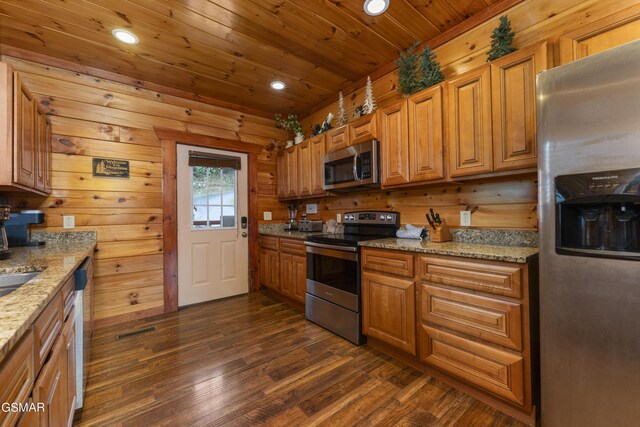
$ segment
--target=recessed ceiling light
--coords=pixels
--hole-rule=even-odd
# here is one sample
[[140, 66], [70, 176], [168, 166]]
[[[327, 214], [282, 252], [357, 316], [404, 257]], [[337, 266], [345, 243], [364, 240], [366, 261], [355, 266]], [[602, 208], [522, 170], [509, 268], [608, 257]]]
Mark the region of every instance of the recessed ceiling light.
[[132, 44], [137, 44], [139, 41], [138, 37], [134, 34], [126, 30], [122, 29], [114, 29], [112, 32], [113, 36], [124, 43], [134, 45]]
[[364, 10], [368, 15], [372, 16], [376, 16], [380, 15], [386, 11], [389, 5], [389, 0], [366, 0], [364, 4]]
[[270, 84], [271, 88], [277, 90], [282, 90], [286, 88], [286, 85], [281, 81], [279, 81], [275, 80], [277, 81], [272, 81]]

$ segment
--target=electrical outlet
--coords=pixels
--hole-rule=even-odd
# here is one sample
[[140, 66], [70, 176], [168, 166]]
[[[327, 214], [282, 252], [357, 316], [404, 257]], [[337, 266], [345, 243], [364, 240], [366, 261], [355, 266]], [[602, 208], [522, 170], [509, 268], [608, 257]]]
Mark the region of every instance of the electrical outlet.
[[73, 216], [63, 216], [63, 227], [66, 229], [71, 229], [75, 228], [75, 217]]
[[460, 225], [463, 226], [471, 226], [471, 211], [460, 211]]
[[339, 224], [340, 223], [342, 222], [342, 218], [341, 214], [337, 213], [339, 214], [336, 214], [336, 220]]
[[318, 205], [316, 204], [306, 204], [306, 213], [309, 214], [317, 214], [318, 212]]
[[272, 220], [272, 212], [268, 211], [264, 211], [263, 214], [263, 218], [265, 221], [269, 221]]

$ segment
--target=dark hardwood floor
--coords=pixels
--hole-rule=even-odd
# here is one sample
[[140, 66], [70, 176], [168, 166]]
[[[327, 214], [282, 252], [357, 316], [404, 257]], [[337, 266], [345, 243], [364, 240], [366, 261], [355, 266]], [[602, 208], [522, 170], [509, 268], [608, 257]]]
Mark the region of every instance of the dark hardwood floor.
[[[302, 311], [268, 295], [254, 294], [187, 308], [177, 313], [96, 330], [92, 344], [92, 359], [83, 413], [76, 417], [76, 425], [173, 426], [227, 425], [348, 426], [352, 425], [479, 426], [521, 426], [517, 421], [458, 391], [402, 363], [366, 346], [358, 347], [305, 320]], [[154, 325], [157, 330], [116, 340], [116, 334]]]

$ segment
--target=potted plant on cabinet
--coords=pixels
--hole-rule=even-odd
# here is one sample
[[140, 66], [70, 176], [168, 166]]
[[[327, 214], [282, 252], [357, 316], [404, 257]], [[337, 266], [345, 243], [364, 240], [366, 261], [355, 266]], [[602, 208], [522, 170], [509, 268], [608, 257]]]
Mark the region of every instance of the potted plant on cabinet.
[[303, 129], [295, 114], [289, 114], [286, 119], [283, 119], [281, 114], [276, 114], [275, 116], [277, 128], [285, 129], [293, 132], [295, 136], [295, 143], [298, 144], [304, 140], [304, 136]]

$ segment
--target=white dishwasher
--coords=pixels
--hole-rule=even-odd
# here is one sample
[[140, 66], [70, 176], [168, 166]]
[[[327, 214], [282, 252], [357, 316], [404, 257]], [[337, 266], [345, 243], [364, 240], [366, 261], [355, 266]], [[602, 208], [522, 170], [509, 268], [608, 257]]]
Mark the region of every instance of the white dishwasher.
[[86, 386], [90, 356], [90, 344], [93, 327], [93, 263], [91, 257], [87, 257], [74, 273], [76, 291], [75, 300], [76, 342], [76, 409], [82, 408], [84, 400], [84, 393]]

